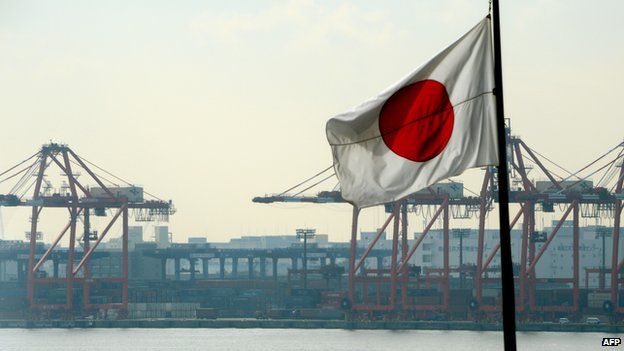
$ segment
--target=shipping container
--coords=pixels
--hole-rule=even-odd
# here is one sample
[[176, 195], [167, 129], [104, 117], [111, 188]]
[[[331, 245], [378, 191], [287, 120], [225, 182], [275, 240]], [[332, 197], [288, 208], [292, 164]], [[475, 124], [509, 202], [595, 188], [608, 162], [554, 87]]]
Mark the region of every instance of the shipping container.
[[[455, 182], [445, 182], [441, 183], [437, 183], [429, 187], [437, 194], [448, 194], [450, 198], [459, 198], [463, 197], [464, 191], [464, 187], [463, 183]], [[431, 194], [428, 189], [424, 189], [417, 192], [416, 194], [423, 195], [429, 195]]]
[[218, 311], [216, 308], [200, 308], [196, 309], [196, 318], [201, 319], [215, 319], [219, 316]]
[[587, 298], [587, 304], [589, 308], [603, 308], [603, 304], [607, 301], [611, 301], [611, 297], [610, 293], [606, 292], [596, 292], [592, 293], [588, 293]]
[[[580, 192], [593, 188], [593, 182], [589, 180], [565, 180], [558, 183], [565, 189]], [[536, 181], [536, 190], [539, 192], [557, 192], [560, 190], [550, 181], [547, 180], [543, 181]]]
[[[134, 186], [126, 187], [116, 187], [112, 186], [107, 188], [116, 198], [126, 198], [130, 202], [144, 202], [143, 188]], [[109, 199], [110, 195], [101, 187], [93, 187], [88, 190], [92, 197], [100, 199]]]

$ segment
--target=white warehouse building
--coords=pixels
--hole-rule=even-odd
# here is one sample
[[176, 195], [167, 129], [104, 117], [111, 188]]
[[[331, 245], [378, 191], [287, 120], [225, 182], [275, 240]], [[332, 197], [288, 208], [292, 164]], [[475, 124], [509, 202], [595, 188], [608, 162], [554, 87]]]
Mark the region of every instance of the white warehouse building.
[[[562, 226], [536, 265], [536, 274], [538, 278], [573, 278], [573, 232], [572, 221], [566, 221]], [[602, 233], [606, 233], [604, 243], [604, 262], [607, 269], [611, 268], [612, 238], [612, 228], [608, 228], [596, 226], [579, 227], [580, 234], [579, 255], [579, 277], [581, 286], [585, 286], [586, 274], [586, 269], [597, 269], [603, 267], [603, 246]], [[459, 236], [461, 232], [451, 229], [449, 239], [449, 262], [451, 267], [458, 267], [460, 262], [460, 246], [464, 265], [476, 265], [478, 246], [478, 229], [468, 229], [468, 233], [464, 232], [461, 245]], [[443, 234], [442, 229], [431, 229], [410, 260], [410, 264], [418, 266], [439, 268], [443, 266]], [[487, 229], [485, 233], [484, 250], [484, 263], [491, 250], [499, 243], [499, 230]], [[512, 252], [514, 264], [518, 264], [520, 260], [522, 230], [514, 229], [511, 233]], [[376, 232], [361, 232], [358, 245], [362, 251], [375, 237]], [[392, 243], [383, 232], [375, 248], [388, 250], [392, 249]], [[599, 286], [599, 274], [590, 274], [588, 284], [590, 288]], [[490, 264], [490, 268], [500, 268], [500, 254], [497, 253]], [[558, 222], [554, 221], [551, 225], [541, 230], [549, 235]], [[409, 245], [413, 244], [414, 240], [421, 233], [415, 233], [409, 240]], [[538, 241], [535, 245], [536, 254], [544, 244]], [[620, 241], [620, 256], [624, 255], [624, 242]], [[375, 267], [372, 259], [365, 265]], [[516, 228], [521, 228], [523, 224], [517, 223]], [[387, 258], [384, 265], [390, 265]]]

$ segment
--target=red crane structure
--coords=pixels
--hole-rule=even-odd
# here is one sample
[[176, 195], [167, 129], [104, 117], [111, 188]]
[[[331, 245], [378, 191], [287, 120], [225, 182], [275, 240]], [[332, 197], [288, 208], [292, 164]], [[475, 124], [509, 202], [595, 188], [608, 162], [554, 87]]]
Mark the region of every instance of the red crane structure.
[[[128, 295], [128, 221], [131, 213], [137, 221], [160, 220], [167, 220], [175, 211], [171, 201], [155, 200], [143, 200], [143, 189], [129, 183], [79, 156], [66, 145], [52, 143], [42, 146], [41, 150], [25, 160], [0, 174], [0, 184], [13, 179], [17, 181], [9, 193], [0, 196], [0, 206], [23, 206], [32, 208], [30, 230], [27, 234], [30, 246], [27, 273], [27, 291], [29, 304], [33, 312], [58, 309], [70, 312], [74, 309], [75, 288], [82, 288], [82, 309], [84, 313], [91, 310], [116, 308], [122, 311], [127, 311]], [[122, 247], [121, 277], [92, 277], [89, 266], [90, 259], [97, 247], [107, 235], [115, 223], [121, 221], [121, 237]], [[41, 239], [41, 235], [38, 231], [38, 220], [45, 214], [44, 209], [63, 208], [68, 210], [68, 221], [43, 254], [37, 255], [37, 238]], [[61, 240], [69, 231], [66, 272], [65, 277], [47, 277], [40, 273], [40, 269]], [[104, 303], [93, 303], [90, 294], [91, 286], [100, 283], [115, 283], [121, 286], [121, 297], [119, 301]], [[66, 296], [64, 303], [51, 303], [38, 297], [37, 290], [46, 285], [56, 285], [65, 283]], [[66, 184], [60, 192], [50, 193], [51, 184], [46, 178], [46, 173], [53, 165], [60, 170], [62, 179], [66, 180]], [[91, 215], [102, 217], [106, 216], [109, 209], [115, 212], [99, 234], [91, 228]], [[77, 179], [79, 172], [85, 172], [97, 186], [89, 188], [84, 182]], [[127, 186], [121, 187], [98, 173], [104, 173]], [[78, 228], [78, 221], [83, 222], [84, 232], [80, 235]], [[26, 196], [32, 188], [31, 198]]]
[[[450, 218], [469, 218], [481, 210], [485, 213], [491, 210], [489, 196], [481, 197], [476, 196], [466, 197], [453, 189], [463, 189], [463, 184], [453, 182], [434, 185], [411, 196], [403, 201], [386, 205], [387, 218], [363, 251], [358, 250], [358, 224], [361, 211], [353, 206], [348, 276], [349, 280], [348, 298], [350, 307], [355, 312], [375, 313], [380, 311], [391, 313], [400, 311], [407, 312], [448, 311], [450, 303], [450, 277], [452, 271], [459, 272], [461, 268], [452, 269], [449, 263], [449, 239], [451, 231]], [[443, 259], [443, 267], [438, 269], [427, 268], [425, 280], [421, 281], [419, 272], [414, 272], [414, 267], [410, 266], [409, 262], [435, 223], [441, 219], [443, 224], [442, 233], [444, 242]], [[291, 196], [283, 193], [275, 196], [255, 197], [253, 201], [259, 203], [286, 202], [339, 203], [345, 202], [338, 191], [324, 191], [315, 196], [299, 196], [301, 192]], [[389, 264], [371, 269], [365, 267], [365, 262], [380, 240], [380, 239], [392, 222], [392, 253]], [[422, 231], [411, 244], [408, 239], [408, 213], [415, 212], [423, 213], [433, 207], [433, 212]], [[443, 296], [437, 301], [434, 296], [411, 296], [410, 291], [424, 283], [428, 287], [435, 285]], [[488, 170], [485, 178], [491, 177]], [[374, 296], [369, 296], [372, 289]]]
[[[474, 290], [470, 303], [472, 310], [486, 313], [500, 311], [500, 303], [486, 303], [482, 292], [489, 286], [501, 287], [499, 269], [491, 266], [501, 244], [494, 245], [489, 252], [485, 252], [485, 240], [486, 218], [497, 200], [497, 180], [494, 168], [485, 168], [480, 192], [474, 196], [453, 195], [452, 183], [441, 183], [419, 192], [398, 203], [386, 204], [387, 218], [363, 252], [358, 251], [358, 224], [361, 210], [353, 207], [350, 248], [348, 304], [352, 310], [372, 313], [378, 311], [423, 313], [427, 311], [450, 312], [450, 275], [472, 275]], [[587, 269], [587, 274], [599, 271], [602, 291], [610, 292], [611, 298], [605, 302], [604, 309], [620, 313], [624, 311], [618, 300], [623, 293], [618, 290], [624, 279], [620, 277], [624, 262], [618, 251], [622, 210], [624, 171], [624, 143], [619, 144], [575, 173], [568, 171], [530, 147], [518, 137], [512, 136], [507, 126], [508, 156], [511, 182], [510, 201], [517, 208], [510, 227], [521, 225], [521, 245], [519, 262], [515, 262], [516, 307], [520, 317], [540, 312], [567, 312], [574, 315], [580, 311], [579, 218], [613, 218], [613, 240], [611, 269]], [[564, 223], [572, 218], [572, 276], [545, 279], [537, 276], [535, 268]], [[451, 218], [469, 219], [474, 217], [478, 218], [477, 258], [473, 265], [449, 266], [449, 237], [453, 230], [449, 224]], [[315, 197], [301, 194], [331, 178], [333, 174], [327, 175], [330, 167], [281, 194], [253, 198], [256, 203], [288, 202], [327, 203], [345, 203], [337, 190], [319, 192]], [[443, 266], [435, 268], [424, 268], [424, 280], [408, 263], [436, 222], [442, 220], [443, 250]], [[374, 269], [365, 268], [365, 260], [392, 222], [392, 256], [388, 265]], [[536, 294], [541, 283], [558, 284], [568, 287], [569, 302], [564, 304], [550, 304], [537, 301]], [[435, 208], [420, 233], [416, 233], [412, 240], [408, 239], [408, 213], [425, 213], [424, 208]], [[561, 213], [551, 233], [536, 231], [536, 211], [555, 214], [557, 208]], [[436, 286], [441, 295], [438, 299], [413, 292], [423, 286]], [[557, 172], [566, 172], [564, 177], [546, 167], [546, 163], [557, 168]], [[604, 281], [606, 275], [610, 275], [611, 284], [608, 291]], [[596, 185], [587, 179], [601, 177]]]
[[[622, 263], [618, 259], [619, 235], [622, 204], [622, 183], [624, 179], [624, 166], [622, 161], [624, 154], [624, 143], [619, 144], [578, 171], [573, 173], [557, 167], [569, 174], [565, 177], [559, 176], [545, 166], [538, 153], [517, 137], [511, 137], [509, 140], [510, 162], [520, 186], [510, 191], [510, 202], [520, 204], [520, 210], [514, 219], [514, 223], [522, 218], [522, 233], [520, 263], [516, 284], [519, 291], [517, 299], [517, 311], [522, 312], [528, 309], [531, 312], [563, 312], [578, 313], [580, 309], [580, 259], [579, 255], [580, 241], [579, 221], [581, 217], [588, 218], [608, 217], [613, 219], [613, 244], [610, 296], [610, 301], [604, 301], [604, 309], [608, 311], [617, 306], [617, 312], [623, 311], [618, 302], [618, 293]], [[572, 277], [545, 278], [537, 277], [535, 269], [541, 258], [568, 218], [572, 219]], [[536, 292], [538, 283], [561, 283], [570, 287], [571, 298], [568, 304], [538, 304], [536, 300]], [[550, 233], [536, 231], [536, 211], [554, 214], [556, 206], [560, 208], [562, 213]], [[549, 181], [532, 181], [529, 176], [530, 167], [525, 166], [527, 161], [533, 163]], [[597, 184], [593, 184], [589, 179], [603, 173]], [[604, 288], [605, 272], [602, 272], [600, 286]], [[492, 257], [491, 253], [481, 271], [485, 270]], [[482, 285], [477, 283], [477, 301], [482, 297], [478, 295]], [[611, 159], [607, 158], [618, 150], [617, 155]], [[555, 163], [542, 156], [542, 158], [556, 165]], [[581, 178], [581, 173], [588, 174]], [[598, 167], [600, 161], [605, 163]]]

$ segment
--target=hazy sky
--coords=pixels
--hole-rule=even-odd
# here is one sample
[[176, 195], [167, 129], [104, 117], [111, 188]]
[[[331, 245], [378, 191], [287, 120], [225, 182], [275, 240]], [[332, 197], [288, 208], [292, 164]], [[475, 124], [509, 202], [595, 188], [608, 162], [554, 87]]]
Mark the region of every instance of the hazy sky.
[[[187, 236], [205, 235], [213, 242], [249, 234], [287, 234], [302, 226], [314, 227], [336, 241], [349, 238], [350, 208], [346, 205], [252, 204], [251, 197], [281, 191], [332, 163], [324, 132], [326, 120], [386, 88], [459, 37], [487, 14], [487, 1], [203, 1], [4, 1], [0, 1], [0, 131], [0, 171], [34, 153], [43, 143], [52, 140], [69, 144], [78, 154], [164, 198], [173, 200], [178, 210], [170, 224], [175, 240], [184, 241]], [[624, 61], [624, 7], [621, 1], [501, 1], [506, 114], [512, 118], [513, 131], [536, 149], [570, 168], [578, 168], [622, 140]], [[28, 226], [26, 212], [3, 208], [5, 238], [20, 239]], [[375, 229], [383, 219], [378, 211], [364, 222], [364, 229]]]

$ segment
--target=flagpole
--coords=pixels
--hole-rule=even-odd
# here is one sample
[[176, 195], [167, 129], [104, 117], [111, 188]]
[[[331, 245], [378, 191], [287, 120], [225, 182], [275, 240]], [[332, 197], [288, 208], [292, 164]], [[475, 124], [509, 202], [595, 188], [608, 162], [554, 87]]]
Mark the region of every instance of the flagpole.
[[498, 151], [499, 155], [498, 178], [499, 204], [500, 230], [501, 273], [502, 295], [502, 306], [504, 341], [505, 351], [516, 351], [515, 298], [510, 234], [509, 201], [509, 193], [505, 123], [503, 92], [502, 67], [500, 29], [499, 0], [493, 0], [493, 30], [495, 70], [495, 90], [497, 121]]

